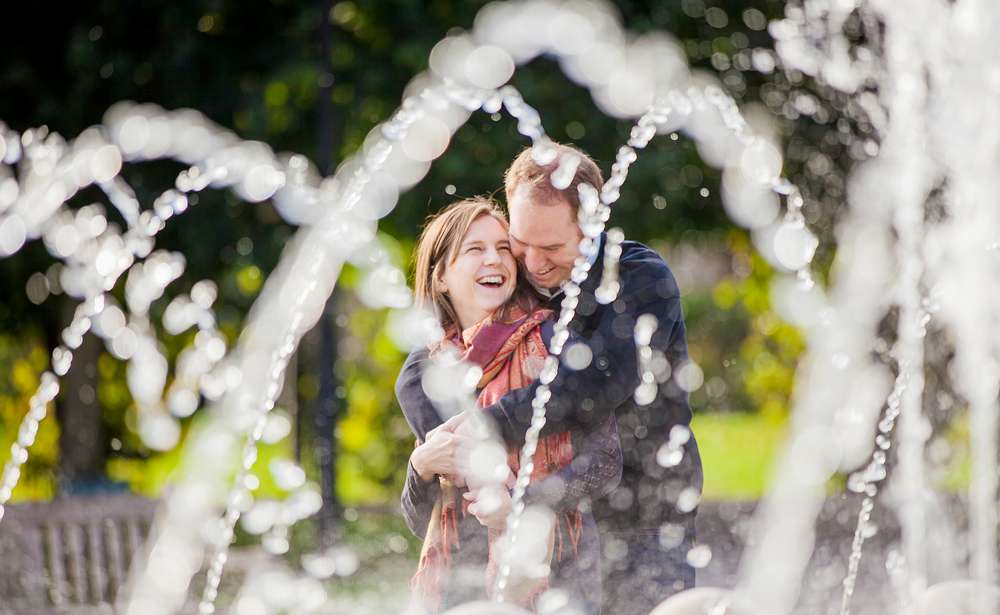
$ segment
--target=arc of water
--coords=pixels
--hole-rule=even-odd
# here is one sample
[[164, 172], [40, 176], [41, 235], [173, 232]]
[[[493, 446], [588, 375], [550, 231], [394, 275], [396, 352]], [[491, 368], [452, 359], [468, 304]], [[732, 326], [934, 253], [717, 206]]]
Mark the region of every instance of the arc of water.
[[[978, 126], [988, 126], [989, 138], [981, 149], [937, 139], [962, 131], [951, 124], [956, 117], [967, 118], [971, 99], [982, 110], [979, 86], [937, 92], [938, 101], [931, 107], [927, 87], [940, 79], [949, 82], [956, 65], [970, 86], [976, 78], [967, 72], [966, 51], [983, 48], [980, 27], [971, 28], [968, 45], [958, 50], [936, 32], [929, 32], [912, 19], [913, 7], [891, 2], [872, 2], [861, 11], [877, 10], [886, 25], [886, 71], [878, 71], [889, 122], [875, 121], [885, 140], [878, 169], [886, 174], [896, 196], [891, 202], [891, 216], [867, 217], [856, 208], [854, 219], [870, 224], [868, 234], [891, 218], [898, 238], [894, 258], [899, 273], [895, 300], [900, 308], [896, 353], [900, 373], [876, 442], [882, 450], [888, 448], [887, 436], [897, 414], [903, 414], [897, 482], [904, 500], [900, 513], [909, 576], [900, 602], [910, 600], [926, 583], [926, 540], [929, 530], [924, 519], [923, 490], [923, 447], [928, 431], [920, 410], [923, 385], [923, 339], [930, 309], [920, 298], [920, 281], [930, 263], [931, 279], [950, 288], [942, 296], [961, 297], [962, 306], [947, 311], [958, 334], [958, 356], [969, 371], [960, 370], [960, 384], [968, 392], [973, 420], [972, 449], [979, 452], [983, 482], [972, 481], [973, 575], [993, 583], [995, 566], [995, 530], [996, 452], [994, 436], [995, 431], [996, 375], [989, 369], [996, 357], [995, 339], [967, 326], [966, 322], [996, 322], [992, 310], [983, 310], [983, 296], [996, 296], [996, 267], [985, 263], [977, 241], [987, 229], [996, 229], [996, 217], [982, 207], [983, 179], [994, 175], [981, 164], [996, 157], [996, 120], [968, 119]], [[814, 37], [821, 42], [844, 36], [841, 31], [827, 32], [823, 15], [837, 5], [815, 2], [793, 14], [775, 30], [788, 33], [787, 39], [795, 44], [781, 53], [787, 62], [812, 74], [837, 69], [836, 60], [808, 55], [807, 49], [829, 49], [808, 43]], [[962, 190], [949, 190], [951, 220], [935, 231], [939, 254], [925, 262], [923, 202], [937, 171], [925, 162], [940, 152], [941, 168], [950, 171], [949, 184], [963, 184]], [[995, 19], [995, 6], [988, 9], [975, 3], [950, 5], [928, 1], [925, 7], [929, 19], [946, 24], [977, 5], [977, 24]], [[842, 607], [846, 612], [863, 540], [859, 540], [872, 503], [864, 500]], [[774, 516], [786, 523], [797, 514], [811, 515], [815, 512], [801, 507]], [[857, 486], [864, 487], [869, 471], [851, 477]], [[800, 578], [797, 572], [779, 578], [788, 579], [788, 588], [794, 587]], [[881, 178], [857, 180], [870, 190]], [[879, 306], [871, 303], [858, 307], [877, 315]], [[888, 253], [884, 252], [871, 262], [887, 261]], [[850, 286], [843, 278], [837, 284], [842, 289]], [[995, 86], [985, 95], [996, 99]], [[962, 281], [949, 279], [959, 270]], [[985, 293], [969, 292], [972, 288], [987, 289]], [[842, 241], [842, 247], [851, 248], [851, 242]], [[869, 470], [884, 458], [875, 458]], [[885, 199], [875, 205], [885, 209]], [[793, 24], [795, 32], [783, 30]]]
[[[247, 475], [256, 460], [257, 454], [256, 448], [266, 424], [266, 414], [272, 409], [280, 391], [280, 382], [289, 359], [305, 329], [303, 309], [307, 302], [322, 299], [323, 304], [328, 298], [336, 277], [329, 287], [320, 290], [317, 281], [320, 269], [325, 263], [323, 259], [316, 259], [310, 263], [305, 278], [312, 281], [301, 286], [290, 307], [290, 321], [281, 335], [282, 344], [272, 352], [267, 371], [267, 380], [257, 419], [247, 434], [242, 455], [242, 462], [232, 486], [226, 505], [199, 610], [202, 615], [208, 615], [214, 612], [222, 570], [228, 558], [228, 550], [234, 536], [235, 524], [240, 517], [242, 501], [245, 497]], [[364, 188], [373, 173], [381, 169], [392, 150], [392, 142], [404, 139], [410, 126], [423, 116], [413, 99], [408, 99], [403, 106], [383, 128], [384, 139], [376, 143], [364, 156], [361, 166], [351, 179], [342, 198], [343, 208], [349, 212], [360, 202]], [[332, 215], [339, 212], [333, 211], [318, 227], [320, 234], [331, 235], [344, 228], [343, 222], [335, 222]], [[305, 241], [320, 239], [310, 232]]]
[[918, 46], [922, 36], [907, 26], [906, 8], [894, 7], [886, 10], [887, 21], [886, 44], [893, 51], [886, 60], [886, 69], [893, 79], [883, 81], [883, 94], [891, 123], [885, 132], [879, 164], [894, 167], [892, 192], [895, 196], [892, 221], [897, 234], [895, 259], [897, 270], [895, 301], [899, 308], [897, 353], [900, 376], [906, 375], [900, 399], [900, 421], [898, 473], [894, 479], [900, 498], [899, 510], [904, 554], [907, 562], [907, 581], [902, 600], [904, 607], [926, 587], [926, 534], [923, 453], [929, 430], [922, 408], [925, 324], [920, 288], [923, 271], [924, 203], [930, 191], [934, 174], [921, 155], [928, 145], [925, 135], [927, 129], [924, 109], [927, 103], [927, 91], [924, 79], [925, 64]]
[[620, 284], [618, 280], [618, 266], [622, 251], [621, 244], [625, 238], [624, 233], [618, 227], [608, 230], [607, 239], [604, 251], [604, 263], [600, 286], [595, 291], [595, 298], [597, 302], [605, 305], [613, 302], [617, 297], [620, 290]]
[[19, 427], [17, 441], [12, 445], [10, 458], [6, 463], [0, 481], [0, 520], [3, 519], [6, 504], [21, 475], [21, 465], [27, 461], [28, 455], [28, 449], [34, 442], [40, 421], [44, 418], [47, 412], [47, 406], [59, 392], [59, 384], [54, 374], [47, 371], [41, 375], [42, 384], [29, 401], [29, 411]]
[[[281, 389], [281, 380], [289, 360], [296, 347], [296, 332], [300, 330], [303, 318], [302, 308], [309, 296], [316, 288], [316, 282], [302, 286], [298, 295], [294, 298], [291, 316], [281, 335], [283, 343], [272, 352], [263, 389], [264, 393], [259, 403], [258, 416], [246, 436], [241, 457], [241, 462], [226, 502], [226, 509], [221, 521], [214, 551], [207, 574], [206, 584], [199, 607], [199, 613], [206, 615], [213, 613], [215, 609], [214, 603], [217, 596], [223, 568], [228, 558], [228, 550], [234, 538], [235, 525], [241, 515], [243, 504], [247, 497], [247, 477], [257, 458], [257, 445], [263, 434], [267, 421], [267, 413], [273, 408]], [[314, 280], [323, 261], [316, 259], [308, 271], [310, 279]]]
[[[189, 186], [205, 186], [210, 183], [218, 185], [231, 185], [235, 183], [249, 196], [256, 200], [270, 196], [274, 192], [274, 188], [260, 190], [260, 183], [271, 183], [275, 174], [282, 175], [279, 184], [285, 181], [283, 175], [275, 171], [275, 166], [280, 166], [267, 161], [265, 165], [249, 168], [237, 165], [233, 174], [234, 166], [220, 163], [212, 167], [210, 158], [204, 165], [191, 168], [190, 172], [178, 178], [178, 187], [183, 190], [191, 189]], [[169, 544], [188, 544], [190, 548], [187, 552], [193, 554], [197, 551], [197, 547], [192, 547], [190, 542], [186, 543], [191, 537], [190, 528], [191, 522], [195, 520], [194, 527], [198, 526], [197, 522], [204, 509], [191, 505], [190, 495], [198, 490], [200, 482], [196, 481], [179, 488], [168, 504], [162, 521], [163, 531], [160, 538], [168, 538], [174, 542]], [[164, 588], [154, 589], [150, 587], [148, 571], [158, 557], [166, 557], [167, 553], [161, 548], [165, 543], [158, 539], [152, 546], [145, 572], [139, 570], [135, 576], [137, 580], [134, 586], [132, 609], [154, 608], [159, 611], [171, 609], [177, 594], [174, 588], [168, 588], [167, 595], [161, 593]], [[618, 199], [618, 189], [624, 181], [629, 164], [635, 160], [635, 152], [631, 146], [622, 146], [613, 173], [607, 185], [603, 187], [599, 198], [605, 206]], [[515, 104], [507, 106], [512, 114], [519, 118], [519, 130], [526, 134], [534, 134], [533, 130], [540, 125], [536, 113], [532, 114], [524, 108]], [[344, 250], [350, 251], [349, 246], [356, 246], [356, 241], [348, 241], [342, 231], [352, 228], [345, 222], [339, 225], [327, 216], [319, 226], [325, 225], [326, 239], [336, 237], [342, 241]], [[506, 97], [497, 92], [487, 90], [488, 98], [480, 104], [488, 113], [497, 110], [502, 100], [505, 105], [513, 99], [510, 95]], [[361, 201], [361, 195], [357, 190], [349, 191], [344, 197], [336, 199], [338, 213], [351, 210]], [[411, 118], [416, 118], [421, 111], [414, 98], [408, 98], [394, 119], [402, 121]], [[599, 15], [585, 14], [585, 18], [599, 24], [602, 31], [620, 32], [620, 27], [612, 21], [607, 21], [607, 15], [598, 11]], [[364, 186], [373, 170], [377, 170], [377, 164], [370, 168], [359, 168], [351, 180], [351, 186]], [[522, 15], [536, 17], [529, 9], [541, 9], [548, 5], [537, 3], [515, 3], [510, 6], [516, 8], [522, 12], [516, 16], [519, 20]], [[376, 159], [389, 153], [393, 147], [384, 141], [377, 141], [368, 151], [373, 152]], [[456, 90], [446, 91], [445, 99], [454, 102], [463, 96], [474, 106], [479, 103], [474, 98]], [[738, 131], [737, 117], [727, 112], [733, 110], [734, 106], [726, 108], [720, 107], [725, 123]], [[599, 79], [591, 85], [601, 91], [594, 94], [599, 98], [603, 96], [607, 102], [608, 85]], [[572, 49], [565, 48], [558, 42], [551, 51], [559, 53], [566, 57], [573, 58], [575, 53]], [[700, 109], [704, 106], [704, 97], [696, 90], [689, 90], [689, 95], [694, 99], [693, 104]], [[137, 126], [141, 125], [145, 122], [151, 125], [160, 118], [126, 117], [125, 121], [135, 121]], [[535, 144], [536, 153], [541, 159], [547, 155], [544, 139]], [[692, 102], [678, 93], [673, 101], [690, 108]], [[518, 61], [527, 61], [531, 55], [539, 53], [543, 47], [525, 55], [522, 50], [518, 56]], [[302, 242], [304, 246], [322, 251], [322, 247], [308, 243], [309, 233]], [[279, 275], [272, 286], [279, 287], [289, 280]], [[436, 89], [425, 90], [425, 99], [429, 100], [438, 93]], [[491, 16], [496, 17], [501, 11], [499, 5], [491, 6]], [[393, 124], [390, 123], [383, 134], [391, 140]], [[565, 342], [564, 336], [561, 332], [556, 338], [556, 344], [560, 345]], [[134, 147], [124, 148], [134, 152], [146, 146], [139, 144]], [[235, 396], [231, 393], [223, 403], [224, 408]], [[260, 332], [251, 331], [247, 339], [253, 339], [254, 335], [260, 336]], [[152, 600], [151, 597], [158, 595], [167, 599], [163, 601]], [[607, 211], [603, 209], [600, 222], [606, 221]], [[578, 5], [566, 4], [566, 7], [574, 6], [574, 11], [585, 7]], [[478, 34], [489, 35], [488, 29], [479, 29]], [[713, 104], [726, 103], [726, 98], [716, 100]], [[645, 134], [649, 133], [648, 124], [641, 130]], [[268, 304], [268, 300], [262, 300], [261, 310]], [[309, 298], [314, 298], [323, 294], [321, 290]], [[571, 292], [567, 292], [567, 300], [574, 299]], [[594, 248], [592, 243], [588, 246], [584, 246], [585, 250]], [[208, 430], [209, 435], [218, 435], [224, 431], [213, 434], [212, 430]], [[401, 138], [405, 129], [395, 135]], [[192, 131], [197, 131], [199, 126], [191, 126]], [[284, 293], [285, 296], [295, 296], [294, 293]], [[642, 139], [638, 139], [634, 146], [641, 147], [638, 142]], [[192, 446], [196, 448], [199, 444], [195, 441]], [[251, 411], [248, 415], [251, 419], [254, 415]], [[337, 258], [334, 254], [333, 263], [337, 262]], [[230, 517], [231, 513], [227, 511], [226, 518]], [[544, 409], [542, 409], [542, 420], [544, 420]], [[237, 411], [237, 418], [243, 415]], [[571, 300], [563, 308], [568, 308]], [[246, 180], [245, 186], [239, 183]], [[282, 215], [289, 213], [282, 210]], [[548, 13], [550, 18], [555, 16]], [[300, 215], [292, 212], [293, 216]], [[594, 212], [598, 211], [595, 205]], [[790, 212], [793, 206], [789, 206]], [[560, 321], [566, 320], [561, 317]], [[566, 323], [562, 322], [564, 328]]]
[[658, 391], [657, 379], [653, 369], [653, 352], [650, 346], [651, 339], [659, 324], [655, 316], [651, 314], [643, 314], [637, 318], [634, 328], [634, 337], [637, 351], [638, 365], [640, 373], [640, 383], [634, 393], [635, 402], [639, 405], [647, 405], [653, 401]]
[[[931, 133], [936, 141], [929, 151], [949, 170], [947, 197], [949, 218], [934, 236], [944, 248], [927, 261], [936, 286], [940, 287], [941, 316], [956, 333], [955, 375], [957, 388], [968, 402], [972, 478], [969, 485], [969, 571], [972, 579], [992, 586], [998, 582], [997, 532], [998, 384], [1000, 377], [1000, 340], [997, 333], [999, 320], [1000, 268], [991, 247], [1000, 228], [1000, 219], [996, 207], [997, 182], [996, 161], [1000, 152], [1000, 84], [981, 78], [984, 73], [995, 70], [995, 62], [1000, 46], [993, 33], [1000, 22], [1000, 8], [995, 3], [967, 0], [954, 3], [930, 3], [936, 23], [948, 24], [934, 34], [934, 53], [928, 55], [933, 77], [941, 82]], [[962, 47], [950, 44], [956, 36], [963, 41]], [[976, 612], [985, 613], [990, 609], [980, 603]]]

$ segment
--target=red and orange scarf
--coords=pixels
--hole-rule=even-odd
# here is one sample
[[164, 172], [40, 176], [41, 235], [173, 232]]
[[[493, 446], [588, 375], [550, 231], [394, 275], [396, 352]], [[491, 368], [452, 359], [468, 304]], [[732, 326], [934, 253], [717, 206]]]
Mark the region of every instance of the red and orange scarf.
[[[479, 365], [483, 370], [478, 405], [482, 408], [493, 404], [509, 391], [530, 385], [538, 376], [548, 353], [541, 336], [540, 324], [553, 318], [553, 311], [535, 307], [530, 313], [518, 307], [512, 308], [508, 317], [502, 320], [490, 318], [461, 332], [454, 324], [447, 326], [442, 347], [450, 346], [458, 349], [465, 360]], [[437, 614], [442, 593], [450, 577], [451, 554], [459, 548], [458, 523], [469, 515], [468, 506], [459, 489], [441, 477], [442, 490], [433, 511], [417, 571], [411, 582], [414, 594], [410, 612]], [[573, 460], [573, 453], [569, 431], [541, 438], [532, 459], [534, 467], [528, 484], [533, 484], [559, 471]], [[558, 546], [553, 555], [557, 562], [563, 559], [563, 524], [567, 527], [574, 555], [582, 527], [582, 516], [574, 508], [556, 522]], [[516, 605], [535, 611], [537, 598], [549, 587], [546, 581], [526, 595], [515, 600]], [[484, 582], [491, 594], [498, 565], [495, 549], [491, 548]], [[520, 467], [520, 448], [508, 447], [508, 462], [515, 475]], [[489, 539], [491, 547], [502, 533], [490, 529]]]

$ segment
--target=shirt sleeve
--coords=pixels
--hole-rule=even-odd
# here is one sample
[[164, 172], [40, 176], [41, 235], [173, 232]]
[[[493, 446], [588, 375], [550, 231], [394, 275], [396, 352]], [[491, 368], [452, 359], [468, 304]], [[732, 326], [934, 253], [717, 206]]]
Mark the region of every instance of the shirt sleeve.
[[[664, 262], [650, 255], [639, 254], [627, 260], [624, 256], [619, 266], [620, 294], [613, 304], [602, 308], [591, 317], [597, 320], [588, 327], [593, 332], [588, 341], [593, 360], [584, 368], [576, 372], [563, 364], [550, 387], [551, 396], [546, 408], [546, 423], [540, 433], [544, 436], [575, 428], [591, 429], [632, 395], [640, 380], [634, 337], [634, 326], [638, 316], [648, 313], [656, 317], [659, 325], [649, 345], [664, 354], [673, 369], [688, 358], [679, 291], [672, 275]], [[523, 445], [525, 433], [530, 426], [532, 413], [531, 403], [539, 385], [537, 379], [532, 385], [510, 392], [485, 410], [497, 423], [505, 441], [516, 446]], [[690, 421], [690, 409], [684, 391], [674, 391], [665, 401], [669, 407], [667, 411]]]
[[618, 485], [622, 472], [622, 455], [614, 413], [607, 413], [603, 421], [593, 428], [584, 431], [578, 443], [574, 442], [574, 458], [568, 465], [555, 474], [527, 488], [523, 499], [528, 504], [542, 504], [559, 514], [578, 507], [581, 503], [588, 503], [603, 497]]

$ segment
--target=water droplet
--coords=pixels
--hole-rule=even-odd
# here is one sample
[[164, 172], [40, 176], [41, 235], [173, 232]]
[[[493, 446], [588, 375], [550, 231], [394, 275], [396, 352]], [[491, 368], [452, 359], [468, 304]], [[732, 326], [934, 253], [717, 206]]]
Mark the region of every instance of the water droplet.
[[707, 545], [697, 545], [688, 551], [686, 558], [687, 563], [694, 568], [698, 569], [706, 567], [710, 562], [712, 558], [712, 553], [711, 548]]
[[684, 513], [690, 512], [696, 508], [700, 500], [701, 495], [698, 489], [691, 487], [686, 487], [679, 495], [677, 501], [677, 509]]

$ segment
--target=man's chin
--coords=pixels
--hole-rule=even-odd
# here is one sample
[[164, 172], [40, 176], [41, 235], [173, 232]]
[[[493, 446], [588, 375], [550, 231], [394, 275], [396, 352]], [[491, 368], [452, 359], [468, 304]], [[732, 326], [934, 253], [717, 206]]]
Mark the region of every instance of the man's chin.
[[542, 276], [536, 276], [528, 274], [533, 284], [537, 287], [545, 288], [551, 290], [560, 287], [562, 281], [558, 279], [555, 275], [549, 274]]

